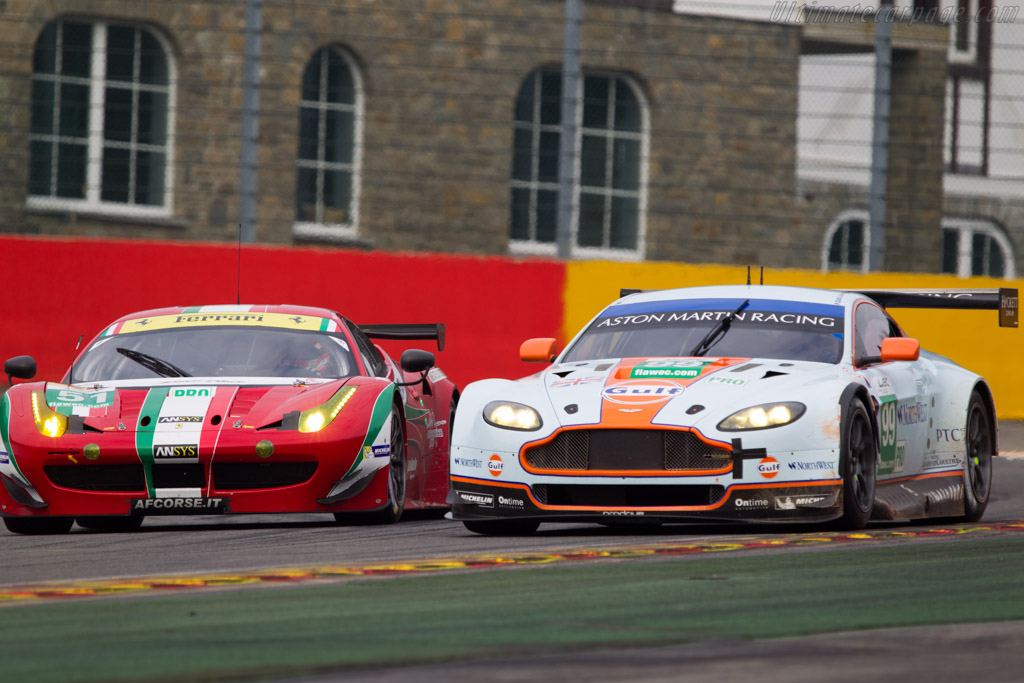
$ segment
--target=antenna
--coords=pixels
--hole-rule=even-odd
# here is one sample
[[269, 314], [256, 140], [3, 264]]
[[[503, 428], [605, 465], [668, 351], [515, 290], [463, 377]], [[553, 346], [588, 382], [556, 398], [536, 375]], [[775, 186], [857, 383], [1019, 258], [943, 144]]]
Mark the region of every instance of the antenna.
[[76, 356], [82, 340], [85, 334], [81, 334], [75, 348], [72, 359], [71, 365], [69, 371], [68, 385], [73, 385], [73, 368]]
[[764, 283], [764, 268], [762, 265], [760, 268], [760, 284], [763, 285]]
[[242, 224], [239, 222], [238, 241], [238, 258], [237, 271], [236, 294], [236, 304], [240, 306], [240, 281], [241, 259], [242, 229]]
[[748, 264], [747, 273], [747, 283], [748, 287], [751, 283], [751, 268]]

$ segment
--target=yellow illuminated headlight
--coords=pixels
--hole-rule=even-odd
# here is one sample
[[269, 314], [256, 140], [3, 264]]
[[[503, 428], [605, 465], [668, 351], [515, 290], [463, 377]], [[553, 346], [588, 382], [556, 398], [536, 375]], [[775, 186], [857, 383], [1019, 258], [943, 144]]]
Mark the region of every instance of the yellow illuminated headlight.
[[326, 402], [314, 408], [301, 412], [299, 418], [299, 431], [307, 433], [320, 431], [329, 425], [335, 418], [354, 394], [358, 387], [344, 387], [337, 392]]
[[67, 426], [67, 417], [55, 412], [47, 405], [43, 392], [36, 391], [31, 393], [31, 398], [33, 417], [38, 430], [41, 434], [54, 438], [60, 437], [65, 433]]
[[487, 404], [483, 412], [484, 420], [494, 426], [509, 429], [525, 431], [534, 431], [540, 429], [542, 422], [538, 412], [530, 407], [519, 403], [507, 401], [495, 401]]
[[764, 404], [747, 408], [734, 413], [720, 422], [716, 427], [722, 431], [734, 431], [764, 429], [776, 427], [792, 423], [804, 414], [806, 408], [804, 404], [796, 402], [783, 402], [779, 403]]

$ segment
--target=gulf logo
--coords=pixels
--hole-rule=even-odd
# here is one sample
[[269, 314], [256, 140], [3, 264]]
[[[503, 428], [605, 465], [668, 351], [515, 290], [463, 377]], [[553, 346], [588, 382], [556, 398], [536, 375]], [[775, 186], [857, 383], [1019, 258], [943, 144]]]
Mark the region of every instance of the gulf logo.
[[499, 477], [503, 469], [503, 463], [501, 457], [495, 454], [490, 457], [488, 464], [488, 468], [492, 476]]
[[780, 465], [777, 460], [769, 456], [762, 459], [759, 463], [757, 468], [762, 477], [769, 479], [774, 478], [779, 473]]
[[683, 391], [683, 386], [671, 380], [648, 379], [630, 380], [605, 387], [602, 393], [603, 398], [609, 401], [622, 404], [650, 404], [664, 402]]

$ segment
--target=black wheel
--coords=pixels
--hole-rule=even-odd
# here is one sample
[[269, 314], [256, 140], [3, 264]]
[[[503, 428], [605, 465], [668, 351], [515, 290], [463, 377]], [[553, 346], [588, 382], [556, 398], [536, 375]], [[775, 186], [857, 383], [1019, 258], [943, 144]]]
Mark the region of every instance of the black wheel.
[[984, 401], [978, 393], [973, 392], [968, 409], [965, 435], [966, 453], [964, 484], [965, 518], [969, 522], [977, 522], [982, 518], [988, 503], [991, 489], [992, 457], [994, 449], [991, 426], [991, 419]]
[[406, 469], [404, 421], [400, 409], [396, 406], [392, 407], [390, 440], [390, 457], [388, 467], [388, 497], [387, 506], [381, 510], [368, 515], [367, 521], [376, 524], [389, 524], [397, 522], [401, 517], [405, 503], [406, 491]]
[[143, 515], [128, 515], [126, 516], [97, 516], [79, 517], [75, 519], [76, 523], [81, 527], [92, 530], [111, 531], [130, 531], [138, 529], [141, 525], [143, 521]]
[[478, 534], [494, 536], [510, 536], [531, 535], [539, 528], [540, 522], [536, 520], [467, 520], [463, 522], [467, 530]]
[[861, 400], [853, 399], [844, 414], [841, 436], [840, 465], [843, 481], [843, 514], [837, 524], [841, 529], [854, 530], [863, 528], [870, 518], [873, 506], [876, 483], [876, 449], [868, 413]]
[[73, 517], [4, 517], [4, 523], [8, 530], [14, 533], [29, 535], [51, 535], [68, 533], [74, 521]]

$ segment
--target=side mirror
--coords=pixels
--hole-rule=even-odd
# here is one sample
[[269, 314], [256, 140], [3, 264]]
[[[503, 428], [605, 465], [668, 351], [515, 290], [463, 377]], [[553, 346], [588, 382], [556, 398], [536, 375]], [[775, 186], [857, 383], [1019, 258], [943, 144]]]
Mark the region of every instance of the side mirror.
[[435, 365], [435, 355], [429, 352], [417, 349], [408, 349], [402, 353], [400, 360], [401, 367], [405, 372], [412, 373], [420, 373], [425, 372]]
[[882, 341], [880, 354], [882, 362], [897, 361], [914, 361], [919, 358], [920, 350], [920, 345], [917, 339], [902, 337], [890, 337]]
[[557, 355], [556, 339], [552, 338], [533, 338], [525, 341], [521, 344], [520, 351], [520, 356], [521, 360], [529, 362], [542, 362], [549, 363], [553, 361]]
[[32, 356], [23, 355], [11, 358], [6, 361], [4, 365], [4, 370], [8, 377], [9, 383], [12, 383], [12, 378], [26, 379], [27, 380], [35, 377], [37, 370], [36, 362]]

